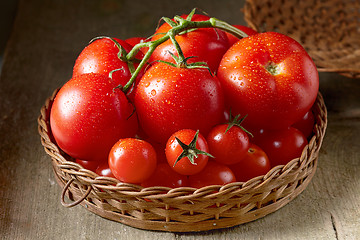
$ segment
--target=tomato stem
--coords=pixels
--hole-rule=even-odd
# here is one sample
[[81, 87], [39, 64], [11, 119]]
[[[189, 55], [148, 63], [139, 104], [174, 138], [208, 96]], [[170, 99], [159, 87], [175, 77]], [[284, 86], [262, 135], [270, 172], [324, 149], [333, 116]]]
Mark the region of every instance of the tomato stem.
[[[191, 17], [184, 19], [179, 16], [175, 16], [173, 21], [168, 18], [162, 18], [166, 22], [172, 21], [171, 25], [172, 27], [164, 36], [156, 40], [136, 44], [132, 49], [126, 56], [126, 60], [133, 60], [141, 48], [149, 48], [147, 52], [139, 64], [137, 68], [133, 71], [132, 76], [125, 86], [121, 89], [126, 93], [130, 88], [134, 82], [140, 71], [146, 64], [150, 58], [156, 47], [169, 39], [173, 42], [179, 54], [180, 60], [185, 60], [184, 55], [180, 56], [182, 52], [180, 47], [176, 41], [174, 36], [178, 35], [186, 30], [202, 28], [217, 28], [223, 30], [232, 34], [239, 38], [247, 37], [248, 35], [242, 31], [231, 25], [221, 20], [215, 18], [211, 18], [205, 21], [191, 21]], [[193, 9], [189, 15], [189, 16], [193, 16], [196, 9]]]

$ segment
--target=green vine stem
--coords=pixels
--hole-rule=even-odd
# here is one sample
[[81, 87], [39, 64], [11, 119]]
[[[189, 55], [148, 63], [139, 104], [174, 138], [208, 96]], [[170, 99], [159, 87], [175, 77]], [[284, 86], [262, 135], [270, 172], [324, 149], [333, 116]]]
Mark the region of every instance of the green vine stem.
[[211, 18], [205, 21], [192, 21], [188, 19], [184, 19], [179, 16], [175, 16], [174, 19], [177, 23], [177, 25], [175, 25], [162, 37], [156, 40], [147, 42], [140, 43], [134, 46], [132, 50], [125, 56], [129, 61], [133, 60], [141, 48], [147, 47], [148, 51], [147, 52], [132, 75], [132, 76], [125, 86], [121, 89], [126, 93], [129, 89], [142, 69], [146, 64], [152, 54], [156, 48], [158, 46], [169, 39], [175, 39], [175, 36], [186, 30], [201, 28], [217, 28], [223, 30], [232, 34], [239, 38], [247, 37], [248, 35], [242, 31], [231, 25], [221, 20], [215, 18]]

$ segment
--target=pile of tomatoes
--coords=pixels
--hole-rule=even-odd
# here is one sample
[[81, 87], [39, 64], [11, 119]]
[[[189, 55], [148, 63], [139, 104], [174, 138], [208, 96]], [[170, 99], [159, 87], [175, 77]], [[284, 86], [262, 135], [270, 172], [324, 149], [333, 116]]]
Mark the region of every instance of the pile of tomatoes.
[[[73, 76], [58, 92], [51, 107], [50, 124], [55, 141], [62, 150], [83, 166], [101, 175], [114, 177], [123, 182], [138, 184], [145, 187], [156, 186], [178, 187], [187, 186], [198, 188], [209, 185], [221, 185], [238, 181], [246, 181], [254, 177], [266, 174], [273, 166], [285, 164], [300, 155], [312, 133], [314, 118], [311, 108], [316, 99], [319, 86], [318, 72], [313, 62], [302, 46], [290, 37], [274, 32], [258, 33], [244, 26], [233, 25], [249, 36], [239, 39], [228, 32], [217, 28], [202, 28], [186, 30], [156, 46], [152, 53], [148, 54], [151, 44], [137, 52], [135, 57], [129, 60], [126, 56], [136, 44], [156, 42], [177, 24], [176, 20], [162, 24], [150, 39], [138, 37], [124, 40], [107, 37], [96, 38], [79, 54], [73, 69]], [[124, 89], [146, 55], [146, 66], [141, 68], [130, 88]], [[191, 21], [206, 21], [210, 17], [197, 14], [191, 16]]]

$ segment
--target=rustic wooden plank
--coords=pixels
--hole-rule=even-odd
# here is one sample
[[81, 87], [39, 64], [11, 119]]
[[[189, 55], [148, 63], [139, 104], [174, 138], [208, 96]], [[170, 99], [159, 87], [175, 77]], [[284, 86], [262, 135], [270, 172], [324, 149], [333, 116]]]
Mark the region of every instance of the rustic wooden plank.
[[[61, 188], [55, 183], [51, 168], [50, 158], [43, 151], [37, 131], [36, 119], [40, 108], [54, 89], [62, 85], [71, 75], [71, 69], [76, 56], [92, 37], [102, 35], [115, 35], [124, 38], [135, 36], [147, 36], [151, 34], [159, 18], [189, 11], [196, 6], [221, 19], [234, 23], [243, 23], [240, 10], [244, 1], [181, 1], [173, 3], [166, 1], [117, 1], [113, 0], [91, 1], [49, 1], [34, 0], [21, 1], [13, 32], [7, 47], [0, 82], [0, 134], [2, 138], [0, 144], [0, 232], [2, 239], [172, 239], [356, 239], [360, 234], [360, 187], [358, 173], [360, 169], [359, 159], [360, 145], [360, 112], [359, 80], [348, 79], [335, 74], [321, 74], [321, 89], [329, 110], [329, 125], [320, 156], [317, 173], [306, 190], [289, 204], [276, 212], [254, 222], [227, 229], [197, 233], [184, 233], [180, 234], [140, 230], [104, 219], [79, 206], [68, 209], [61, 206], [60, 201]], [[133, 11], [130, 7], [138, 9]]]

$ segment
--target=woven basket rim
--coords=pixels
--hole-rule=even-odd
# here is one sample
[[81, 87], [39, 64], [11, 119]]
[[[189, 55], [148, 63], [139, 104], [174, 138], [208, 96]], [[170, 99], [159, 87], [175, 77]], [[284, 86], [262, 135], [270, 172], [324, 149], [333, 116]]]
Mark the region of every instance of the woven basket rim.
[[[289, 202], [304, 190], [315, 173], [318, 155], [325, 133], [327, 125], [327, 110], [320, 91], [314, 106], [317, 117], [317, 122], [314, 128], [315, 134], [304, 149], [300, 158], [293, 159], [286, 165], [275, 166], [267, 174], [253, 178], [246, 182], [240, 182], [230, 183], [222, 186], [216, 185], [207, 186], [197, 189], [190, 187], [169, 188], [165, 187], [144, 187], [133, 184], [123, 183], [114, 178], [100, 176], [95, 173], [68, 159], [68, 156], [61, 151], [53, 139], [50, 128], [49, 117], [52, 102], [59, 89], [55, 89], [53, 95], [46, 100], [45, 104], [41, 109], [41, 113], [38, 119], [38, 130], [46, 153], [51, 156], [56, 180], [63, 189], [61, 196], [61, 203], [66, 207], [72, 207], [78, 204], [84, 206], [90, 211], [105, 218], [143, 229], [179, 232], [200, 231], [233, 226], [255, 220], [277, 210]], [[221, 213], [215, 213], [215, 219], [195, 220], [195, 227], [191, 216], [186, 215], [179, 215], [190, 222], [170, 218], [173, 211], [182, 212], [187, 210], [171, 210], [172, 206], [188, 209], [189, 201], [195, 209], [206, 201], [217, 206], [214, 210], [220, 209]], [[222, 205], [221, 201], [237, 201], [239, 198], [247, 203], [232, 212], [233, 206], [226, 210]], [[247, 195], [251, 198], [260, 199], [257, 203], [246, 202]], [[162, 217], [164, 213], [164, 219], [156, 219], [158, 212]], [[65, 195], [73, 202], [65, 203]], [[134, 211], [134, 215], [129, 215], [128, 211]], [[133, 208], [139, 204], [139, 211]], [[210, 212], [214, 209], [207, 207]], [[297, 182], [292, 185], [292, 181]], [[257, 208], [253, 212], [252, 208]], [[148, 220], [147, 215], [151, 215]], [[127, 201], [131, 203], [122, 203]]]

